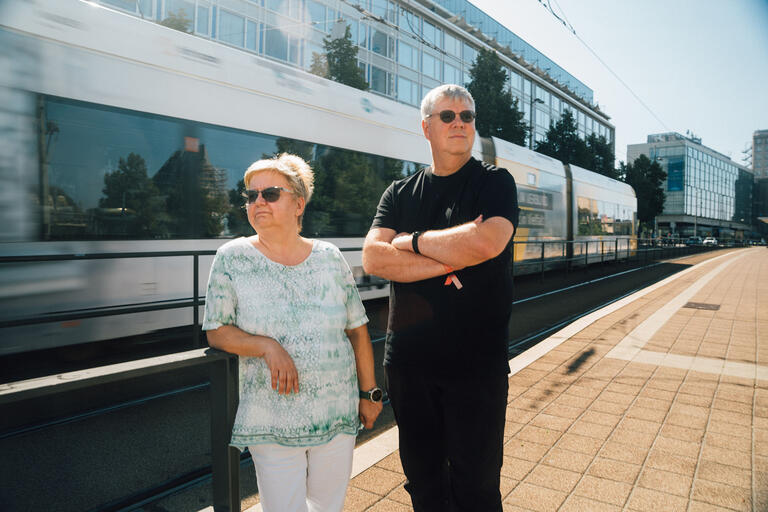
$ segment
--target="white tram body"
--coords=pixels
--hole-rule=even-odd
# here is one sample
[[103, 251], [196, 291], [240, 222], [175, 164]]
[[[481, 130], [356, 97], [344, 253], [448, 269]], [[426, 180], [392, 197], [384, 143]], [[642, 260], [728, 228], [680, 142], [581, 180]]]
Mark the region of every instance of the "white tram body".
[[[419, 109], [324, 79], [259, 56], [79, 0], [51, 1], [12, 0], [0, 3], [0, 114], [0, 219], [0, 256], [213, 250], [244, 229], [234, 199], [245, 168], [255, 160], [282, 150], [304, 151], [316, 170], [316, 192], [304, 223], [309, 235], [329, 240], [344, 250], [364, 300], [388, 295], [387, 282], [363, 273], [360, 249], [379, 195], [392, 179], [405, 176], [430, 161], [429, 147], [421, 131]], [[188, 299], [192, 294], [192, 257], [161, 257], [0, 264], [0, 321], [67, 311]], [[498, 139], [482, 142], [476, 138], [474, 156], [507, 168], [516, 178], [522, 214], [516, 241], [570, 240], [568, 215], [578, 217], [578, 210], [569, 211], [568, 172], [561, 162]], [[192, 325], [192, 310], [186, 308], [0, 328], [0, 356], [59, 346], [126, 337]], [[197, 294], [203, 297], [212, 256], [201, 256]], [[516, 261], [541, 256], [530, 244], [516, 247]], [[129, 174], [143, 180], [115, 192], [115, 183]], [[579, 191], [599, 175], [579, 170]], [[614, 194], [600, 181], [586, 194]], [[209, 212], [199, 205], [217, 199], [219, 210]], [[173, 212], [156, 206], [181, 201]], [[201, 175], [190, 178], [191, 167]]]
[[565, 166], [570, 178], [572, 190], [569, 217], [572, 221], [572, 231], [569, 235], [570, 239], [583, 242], [574, 244], [572, 257], [577, 257], [588, 254], [588, 261], [597, 261], [603, 258], [606, 251], [623, 253], [636, 250], [636, 223], [637, 201], [635, 191], [630, 185], [570, 164]]

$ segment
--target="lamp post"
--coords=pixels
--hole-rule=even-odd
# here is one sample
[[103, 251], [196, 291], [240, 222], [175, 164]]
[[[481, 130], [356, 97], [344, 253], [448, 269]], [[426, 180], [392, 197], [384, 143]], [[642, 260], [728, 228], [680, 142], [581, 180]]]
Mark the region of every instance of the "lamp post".
[[531, 95], [530, 110], [530, 124], [529, 147], [531, 149], [533, 149], [533, 144], [535, 128], [534, 120], [535, 110], [535, 104], [537, 103], [544, 104], [544, 101], [540, 99], [533, 96], [533, 90]]
[[[658, 228], [657, 215], [654, 215], [654, 238], [660, 238]], [[655, 156], [653, 159], [654, 161], [659, 163], [660, 167], [661, 166], [665, 163], [666, 157], [659, 156]]]
[[697, 188], [693, 188], [694, 193], [695, 191], [696, 198], [694, 201], [694, 233], [694, 237], [697, 236], [697, 221], [698, 217], [699, 199], [698, 189]]

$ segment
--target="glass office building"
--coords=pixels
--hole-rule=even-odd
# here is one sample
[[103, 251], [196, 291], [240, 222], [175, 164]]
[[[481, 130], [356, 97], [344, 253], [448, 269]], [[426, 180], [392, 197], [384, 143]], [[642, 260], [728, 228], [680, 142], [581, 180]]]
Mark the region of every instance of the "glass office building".
[[677, 133], [650, 134], [645, 144], [627, 145], [627, 161], [632, 162], [642, 154], [659, 163], [667, 174], [664, 190], [666, 196], [663, 213], [656, 219], [659, 231], [663, 235], [671, 233], [684, 237], [693, 236], [713, 236], [725, 239], [741, 238], [751, 230], [753, 175], [749, 169], [736, 163], [729, 158], [701, 144], [701, 140], [694, 137], [687, 137]]
[[758, 130], [753, 133], [752, 154], [752, 168], [756, 179], [761, 178], [768, 178], [768, 130]]
[[468, 83], [471, 66], [480, 48], [496, 48], [509, 77], [508, 84], [528, 125], [533, 127], [534, 140], [543, 140], [551, 122], [556, 122], [564, 111], [572, 110], [580, 136], [584, 138], [594, 133], [613, 143], [615, 130], [608, 117], [593, 104], [593, 91], [530, 45], [466, 0], [224, 0], [96, 0], [102, 5], [149, 20], [165, 23], [172, 19], [182, 24], [190, 33], [307, 70], [311, 69], [313, 53], [324, 54], [323, 38], [343, 35], [341, 21], [350, 27], [352, 37], [359, 47], [358, 61], [373, 92], [416, 107], [428, 90], [443, 83]]

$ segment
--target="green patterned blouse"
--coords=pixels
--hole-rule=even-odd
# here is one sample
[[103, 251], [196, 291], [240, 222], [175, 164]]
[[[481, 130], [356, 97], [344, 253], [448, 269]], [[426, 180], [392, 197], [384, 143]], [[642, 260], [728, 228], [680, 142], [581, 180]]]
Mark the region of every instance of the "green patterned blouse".
[[262, 358], [240, 356], [239, 361], [240, 400], [230, 444], [241, 449], [253, 444], [276, 443], [287, 446], [311, 446], [326, 443], [339, 433], [356, 435], [359, 428], [358, 409], [358, 388], [354, 352], [344, 330], [359, 327], [368, 321], [351, 272], [339, 249], [327, 242], [315, 240], [309, 257], [296, 266], [286, 266], [268, 259], [246, 238], [237, 238], [218, 248], [209, 277], [203, 329], [212, 330], [224, 325], [233, 325], [246, 332], [270, 337], [278, 341], [291, 356], [298, 371], [299, 394], [281, 395], [271, 388], [271, 372]]

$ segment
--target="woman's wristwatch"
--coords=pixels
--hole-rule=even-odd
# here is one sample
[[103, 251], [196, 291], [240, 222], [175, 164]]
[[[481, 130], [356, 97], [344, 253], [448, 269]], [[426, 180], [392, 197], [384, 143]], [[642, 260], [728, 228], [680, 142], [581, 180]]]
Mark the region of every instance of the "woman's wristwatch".
[[367, 399], [375, 403], [381, 402], [383, 398], [383, 391], [378, 387], [374, 387], [367, 391], [359, 391], [359, 398], [363, 399]]

